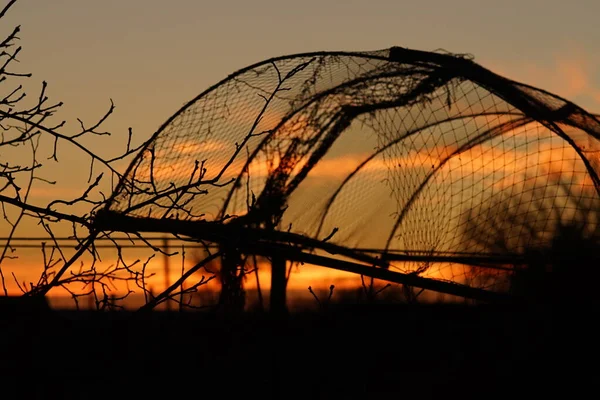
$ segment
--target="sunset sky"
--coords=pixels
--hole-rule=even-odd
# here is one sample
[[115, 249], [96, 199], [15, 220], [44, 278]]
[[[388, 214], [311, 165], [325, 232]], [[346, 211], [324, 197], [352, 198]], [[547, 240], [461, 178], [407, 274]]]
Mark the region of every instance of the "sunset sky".
[[[190, 99], [238, 69], [273, 56], [323, 50], [376, 50], [396, 46], [425, 50], [444, 49], [453, 53], [473, 53], [476, 62], [500, 74], [556, 93], [591, 111], [600, 113], [600, 31], [597, 26], [600, 2], [592, 0], [555, 0], [457, 1], [431, 0], [427, 2], [382, 0], [360, 1], [307, 0], [299, 2], [274, 1], [120, 0], [87, 1], [77, 0], [19, 0], [2, 21], [0, 33], [4, 34], [21, 24], [20, 44], [24, 48], [19, 58], [21, 72], [33, 72], [31, 92], [44, 80], [49, 83], [48, 94], [52, 100], [65, 102], [58, 118], [69, 121], [65, 131], [73, 131], [78, 127], [76, 117], [92, 123], [107, 110], [112, 98], [117, 110], [103, 128], [124, 138], [128, 127], [132, 127], [138, 143], [145, 140], [169, 117]], [[88, 170], [73, 167], [79, 160], [66, 150], [59, 175], [65, 176], [54, 189], [36, 192], [40, 199], [77, 195]], [[99, 144], [98, 150], [111, 153], [112, 147]]]
[[107, 107], [110, 97], [116, 102], [117, 110], [108, 127], [115, 132], [125, 131], [130, 125], [143, 138], [148, 136], [186, 101], [238, 69], [273, 56], [320, 50], [371, 50], [400, 46], [424, 50], [445, 49], [452, 52], [473, 54], [476, 61], [497, 72], [560, 94], [589, 109], [600, 111], [600, 31], [597, 27], [600, 3], [593, 0], [578, 0], [567, 2], [561, 0], [451, 1], [343, 1], [306, 0], [301, 2], [263, 1], [215, 1], [177, 0], [166, 3], [158, 0], [104, 0], [100, 2], [73, 0], [19, 0], [1, 24], [4, 31], [16, 24], [22, 24], [21, 45], [25, 48], [20, 58], [22, 67], [34, 73], [34, 80], [48, 80], [52, 97], [65, 103], [62, 115], [70, 121], [77, 115], [90, 120]]

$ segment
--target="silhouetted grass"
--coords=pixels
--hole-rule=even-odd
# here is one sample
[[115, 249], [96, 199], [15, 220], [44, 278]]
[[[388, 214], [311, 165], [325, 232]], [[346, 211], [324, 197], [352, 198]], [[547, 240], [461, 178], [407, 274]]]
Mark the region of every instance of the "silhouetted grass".
[[[42, 392], [41, 398], [85, 398], [99, 396], [113, 398], [127, 394], [145, 396], [166, 393], [171, 397], [188, 394], [258, 396], [270, 398], [293, 398], [297, 396], [316, 398], [411, 396], [422, 398], [491, 397], [512, 392], [537, 394], [554, 392], [552, 375], [560, 375], [563, 383], [572, 378], [561, 372], [568, 369], [557, 356], [582, 346], [582, 335], [574, 348], [572, 341], [581, 328], [577, 327], [567, 336], [561, 336], [567, 329], [547, 315], [512, 306], [490, 306], [468, 307], [457, 304], [369, 304], [363, 303], [317, 311], [298, 312], [283, 318], [274, 318], [267, 313], [249, 312], [230, 318], [211, 313], [152, 312], [135, 319], [127, 312], [54, 312], [21, 324], [2, 325], [2, 343], [11, 345], [3, 347], [2, 379], [27, 379], [40, 387], [51, 388], [54, 392]], [[581, 369], [575, 364], [567, 366], [572, 374]]]

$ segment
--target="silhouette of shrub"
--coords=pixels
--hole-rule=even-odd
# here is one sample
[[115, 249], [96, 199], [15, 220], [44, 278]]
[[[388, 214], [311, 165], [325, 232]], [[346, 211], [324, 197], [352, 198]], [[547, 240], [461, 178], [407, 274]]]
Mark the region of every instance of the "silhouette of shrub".
[[600, 273], [598, 266], [600, 259], [600, 202], [594, 189], [581, 188], [566, 182], [559, 182], [551, 187], [523, 190], [531, 194], [519, 198], [505, 196], [498, 201], [491, 202], [476, 214], [473, 210], [466, 219], [465, 228], [470, 247], [498, 254], [521, 256], [525, 263], [512, 266], [508, 281], [508, 289], [518, 301], [558, 305], [571, 304], [594, 304], [599, 302], [596, 283]]

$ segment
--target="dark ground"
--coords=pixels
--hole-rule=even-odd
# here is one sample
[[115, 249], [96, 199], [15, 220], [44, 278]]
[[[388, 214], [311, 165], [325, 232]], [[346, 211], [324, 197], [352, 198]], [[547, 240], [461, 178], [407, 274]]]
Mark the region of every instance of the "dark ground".
[[0, 323], [1, 333], [0, 379], [7, 398], [177, 398], [189, 394], [194, 398], [204, 398], [214, 393], [224, 398], [259, 396], [263, 398], [412, 398], [538, 398], [549, 396], [575, 398], [596, 385], [598, 369], [596, 315], [590, 313], [525, 309], [512, 307], [435, 305], [407, 306], [380, 306], [346, 306], [319, 313], [297, 313], [285, 319], [275, 319], [263, 314], [248, 314], [236, 319], [203, 313], [168, 314], [156, 312], [140, 318], [125, 313], [41, 312], [4, 312]]

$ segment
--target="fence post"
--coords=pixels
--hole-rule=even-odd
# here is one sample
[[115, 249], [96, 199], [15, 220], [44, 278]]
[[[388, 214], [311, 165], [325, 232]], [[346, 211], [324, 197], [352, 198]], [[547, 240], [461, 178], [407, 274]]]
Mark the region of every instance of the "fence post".
[[279, 316], [287, 313], [286, 298], [287, 281], [286, 276], [286, 259], [280, 256], [273, 256], [271, 263], [271, 278], [270, 301], [270, 312]]
[[[164, 285], [166, 291], [170, 286], [170, 280], [169, 276], [170, 268], [169, 261], [170, 263], [169, 250], [169, 240], [166, 236], [163, 240], [163, 251], [165, 252], [164, 257]], [[171, 303], [169, 299], [165, 300], [166, 310], [171, 312]]]

